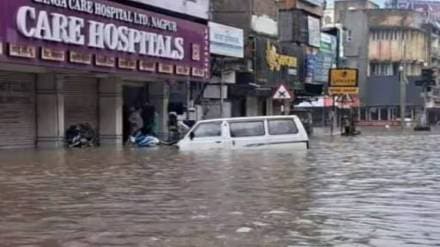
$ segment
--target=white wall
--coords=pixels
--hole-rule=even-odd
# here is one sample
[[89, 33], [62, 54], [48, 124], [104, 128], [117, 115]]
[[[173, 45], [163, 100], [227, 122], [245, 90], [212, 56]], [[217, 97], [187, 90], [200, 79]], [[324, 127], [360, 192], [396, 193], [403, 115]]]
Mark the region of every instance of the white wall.
[[128, 0], [130, 1], [137, 2], [161, 8], [179, 13], [186, 14], [191, 16], [198, 17], [204, 19], [209, 19], [209, 6], [210, 0], [168, 0], [170, 1], [162, 0]]

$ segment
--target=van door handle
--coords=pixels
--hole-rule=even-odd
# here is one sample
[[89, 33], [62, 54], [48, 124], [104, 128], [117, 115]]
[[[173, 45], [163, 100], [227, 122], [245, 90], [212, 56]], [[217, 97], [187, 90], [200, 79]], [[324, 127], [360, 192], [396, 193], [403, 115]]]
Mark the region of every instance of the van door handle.
[[234, 141], [232, 141], [232, 145], [235, 146], [236, 144], [236, 142]]
[[223, 141], [217, 141], [214, 143], [219, 144], [223, 143], [221, 142]]

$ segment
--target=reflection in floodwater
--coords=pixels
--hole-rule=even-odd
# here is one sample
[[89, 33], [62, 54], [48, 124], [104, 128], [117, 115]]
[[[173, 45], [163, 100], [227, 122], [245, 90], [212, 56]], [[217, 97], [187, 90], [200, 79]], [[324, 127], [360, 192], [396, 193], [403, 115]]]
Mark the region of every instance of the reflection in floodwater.
[[439, 135], [370, 135], [351, 139], [317, 139], [312, 142], [313, 149], [307, 152], [293, 153], [268, 151], [262, 152], [227, 152], [181, 153], [171, 147], [154, 150], [120, 150], [108, 149], [60, 151], [9, 151], [0, 154], [0, 246], [62, 246], [71, 247], [94, 246], [290, 246], [433, 246], [440, 243], [440, 154], [438, 146]]

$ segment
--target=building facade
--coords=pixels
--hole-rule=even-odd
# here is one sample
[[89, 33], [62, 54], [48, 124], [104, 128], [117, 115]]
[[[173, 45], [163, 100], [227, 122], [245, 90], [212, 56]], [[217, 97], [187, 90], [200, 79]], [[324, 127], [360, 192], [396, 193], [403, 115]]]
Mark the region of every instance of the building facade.
[[123, 5], [117, 1], [97, 0], [75, 1], [46, 1], [16, 0], [18, 1], [0, 1], [0, 148], [49, 147], [63, 147], [65, 130], [73, 124], [88, 123], [98, 132], [100, 144], [122, 144], [125, 128], [125, 109], [141, 106], [147, 102], [154, 106], [162, 130], [166, 129], [167, 120], [173, 88], [178, 88], [183, 85], [194, 91], [210, 77], [209, 60], [209, 42], [207, 21], [202, 18], [187, 17], [140, 4], [133, 4], [125, 0]]
[[[257, 0], [235, 1], [221, 0], [212, 2], [212, 17], [215, 22], [237, 27], [244, 31], [245, 43], [245, 57], [228, 65], [237, 68], [236, 83], [229, 86], [229, 101], [232, 107], [231, 116], [246, 116], [280, 114], [280, 109], [287, 110], [284, 106], [284, 102], [273, 100], [272, 96], [278, 87], [283, 84], [298, 98], [322, 93], [322, 83], [314, 83], [308, 67], [308, 55], [317, 54], [320, 46], [320, 18], [322, 14], [322, 1], [283, 1]], [[304, 33], [302, 41], [297, 41], [283, 37], [292, 37], [294, 32], [299, 34], [302, 29]], [[294, 17], [301, 22], [293, 21]], [[289, 34], [285, 34], [286, 30]]]
[[421, 95], [421, 89], [415, 86], [415, 81], [420, 79], [422, 69], [431, 66], [431, 33], [426, 22], [426, 18], [420, 13], [412, 10], [378, 9], [364, 1], [362, 5], [359, 1], [355, 1], [354, 7], [350, 5], [350, 1], [336, 2], [336, 17], [348, 31], [344, 43], [344, 53], [346, 57], [346, 66], [359, 69], [361, 109], [360, 107], [359, 117], [363, 124], [399, 124], [401, 96], [405, 99], [405, 118], [416, 119], [423, 109], [423, 99]]
[[[240, 28], [244, 34], [245, 53], [243, 58], [228, 61], [220, 63], [213, 61], [213, 68], [220, 68], [214, 72], [218, 74], [223, 70], [229, 70], [232, 68], [235, 72], [236, 83], [228, 86], [228, 97], [227, 101], [231, 107], [230, 116], [236, 117], [243, 116], [269, 115], [274, 114], [274, 109], [272, 97], [274, 90], [281, 82], [281, 73], [287, 73], [287, 69], [281, 70], [276, 66], [275, 70], [269, 69], [268, 58], [275, 58], [282, 54], [295, 59], [292, 54], [283, 54], [278, 43], [278, 7], [273, 1], [265, 0], [248, 0], [242, 1], [221, 0], [217, 1], [212, 1], [212, 17], [215, 22]], [[296, 70], [296, 65], [289, 62], [289, 66]]]

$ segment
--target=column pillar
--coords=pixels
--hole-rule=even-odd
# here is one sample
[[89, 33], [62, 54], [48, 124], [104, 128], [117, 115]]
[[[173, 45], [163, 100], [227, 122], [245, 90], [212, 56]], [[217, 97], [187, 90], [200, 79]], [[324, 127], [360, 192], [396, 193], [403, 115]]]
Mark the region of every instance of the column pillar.
[[168, 132], [168, 128], [167, 124], [168, 120], [168, 115], [169, 93], [169, 87], [165, 82], [161, 81], [157, 82], [152, 82], [148, 84], [149, 88], [150, 103], [154, 105], [155, 109], [159, 116], [160, 130], [161, 133], [166, 133]]
[[246, 99], [246, 112], [247, 117], [256, 116], [258, 116], [258, 101], [257, 97], [252, 96], [248, 96]]
[[53, 74], [39, 74], [37, 80], [36, 92], [37, 108], [37, 147], [42, 148], [57, 148], [64, 147], [64, 136], [65, 132], [64, 119], [64, 95], [63, 91], [64, 85], [63, 77]]
[[123, 101], [122, 96], [122, 79], [115, 77], [107, 78], [99, 80], [99, 139], [101, 145], [111, 145], [122, 146], [123, 142], [123, 123], [122, 119], [123, 115], [122, 110]]
[[274, 112], [273, 109], [273, 99], [270, 97], [266, 99], [266, 112], [268, 116], [270, 116], [274, 115], [273, 112]]

